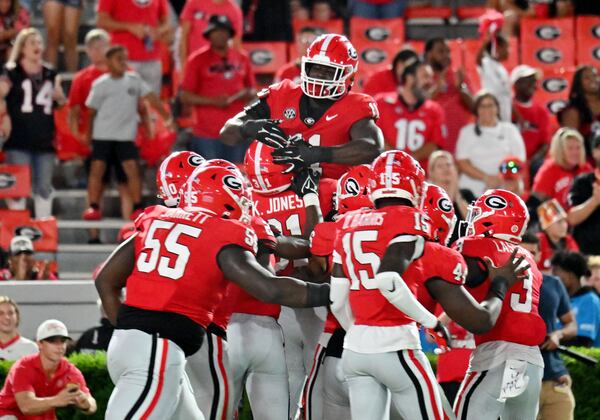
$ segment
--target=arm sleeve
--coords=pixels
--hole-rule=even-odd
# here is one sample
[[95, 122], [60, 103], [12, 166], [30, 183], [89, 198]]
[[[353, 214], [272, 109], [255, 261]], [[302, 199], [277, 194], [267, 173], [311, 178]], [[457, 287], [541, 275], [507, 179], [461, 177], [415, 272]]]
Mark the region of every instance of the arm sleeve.
[[332, 277], [330, 291], [331, 311], [338, 320], [346, 332], [351, 327], [354, 322], [354, 317], [349, 303], [350, 283], [347, 278], [336, 277]]
[[12, 373], [13, 383], [13, 389], [14, 393], [29, 391], [36, 393], [31, 379], [32, 368], [24, 365], [20, 363], [14, 365], [9, 374]]
[[86, 100], [85, 105], [90, 108], [97, 110], [100, 108], [103, 98], [101, 85], [94, 83]]

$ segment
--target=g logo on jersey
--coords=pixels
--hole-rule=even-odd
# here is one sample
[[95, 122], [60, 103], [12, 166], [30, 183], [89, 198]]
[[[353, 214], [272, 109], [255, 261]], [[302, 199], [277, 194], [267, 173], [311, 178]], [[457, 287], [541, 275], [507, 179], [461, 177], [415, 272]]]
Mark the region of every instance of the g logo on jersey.
[[10, 188], [16, 184], [16, 178], [13, 174], [7, 173], [0, 173], [0, 189], [6, 189]]
[[241, 190], [243, 185], [241, 180], [237, 177], [233, 175], [228, 175], [224, 177], [223, 178], [223, 183], [229, 188], [236, 190]]
[[344, 186], [346, 193], [347, 193], [353, 196], [358, 196], [360, 192], [360, 187], [357, 181], [353, 178], [348, 178]]
[[445, 198], [447, 197], [443, 197], [439, 199], [437, 205], [442, 211], [448, 213], [452, 211], [452, 204], [449, 199]]
[[188, 159], [188, 163], [192, 166], [196, 167], [203, 163], [204, 161], [204, 159], [200, 156], [190, 156]]
[[487, 197], [484, 202], [490, 208], [498, 210], [503, 209], [507, 207], [507, 202], [504, 198], [500, 196], [499, 196], [494, 195]]
[[42, 237], [42, 233], [40, 230], [33, 226], [19, 226], [14, 230], [14, 234], [15, 236], [19, 236], [21, 235], [29, 237], [32, 241], [36, 241], [40, 239]]

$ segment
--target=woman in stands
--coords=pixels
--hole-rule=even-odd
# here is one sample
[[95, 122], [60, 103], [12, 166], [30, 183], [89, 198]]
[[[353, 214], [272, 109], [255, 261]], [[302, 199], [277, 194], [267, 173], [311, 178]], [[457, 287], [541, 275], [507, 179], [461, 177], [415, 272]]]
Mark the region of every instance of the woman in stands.
[[13, 42], [20, 30], [29, 26], [30, 19], [28, 10], [20, 5], [19, 0], [2, 0], [0, 3], [0, 61], [3, 65], [7, 59]]
[[[53, 110], [55, 105], [62, 106], [66, 101], [57, 73], [41, 61], [44, 47], [40, 32], [33, 28], [22, 29], [17, 37], [4, 71], [0, 79], [0, 97], [6, 100], [9, 115], [12, 122], [12, 131], [3, 148], [6, 153], [6, 163], [29, 165], [32, 170], [32, 185], [36, 217], [45, 217], [51, 215], [51, 206], [52, 178], [55, 155], [53, 146], [54, 130]], [[25, 198], [10, 201], [9, 206], [14, 209], [25, 209]]]

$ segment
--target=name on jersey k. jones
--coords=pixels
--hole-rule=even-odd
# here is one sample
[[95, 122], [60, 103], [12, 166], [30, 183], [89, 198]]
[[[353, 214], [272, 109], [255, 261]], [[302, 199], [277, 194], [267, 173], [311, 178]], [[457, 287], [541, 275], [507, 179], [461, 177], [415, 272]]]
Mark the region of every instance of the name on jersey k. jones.
[[265, 213], [270, 214], [288, 210], [303, 209], [304, 207], [304, 202], [299, 197], [295, 195], [288, 195], [280, 197], [269, 197], [269, 206]]

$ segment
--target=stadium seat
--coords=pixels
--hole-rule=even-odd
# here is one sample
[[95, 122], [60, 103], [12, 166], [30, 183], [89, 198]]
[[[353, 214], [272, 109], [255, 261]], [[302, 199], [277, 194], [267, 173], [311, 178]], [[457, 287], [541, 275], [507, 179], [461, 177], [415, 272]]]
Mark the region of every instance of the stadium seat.
[[353, 43], [360, 41], [365, 42], [379, 43], [392, 42], [397, 42], [402, 43], [405, 37], [404, 30], [404, 19], [400, 18], [392, 19], [368, 19], [357, 17], [353, 17], [350, 22], [350, 37]]
[[273, 74], [288, 61], [287, 54], [287, 43], [283, 42], [245, 42], [243, 46], [250, 58], [253, 70], [257, 74]]
[[488, 9], [484, 6], [459, 6], [456, 10], [456, 17], [460, 20], [478, 20], [480, 16], [484, 14]]
[[74, 136], [69, 127], [68, 120], [68, 115], [70, 108], [67, 104], [63, 107], [59, 108], [54, 111], [55, 132], [55, 144], [57, 156], [61, 161], [67, 161], [79, 158], [85, 158], [91, 154], [91, 150], [89, 146], [83, 144]]
[[600, 63], [600, 17], [594, 16], [580, 16], [576, 18], [576, 43], [577, 47], [576, 60], [577, 64], [593, 64], [599, 67]]
[[410, 6], [406, 8], [404, 16], [408, 20], [431, 20], [432, 22], [436, 20], [444, 20], [449, 19], [452, 15], [452, 7], [440, 6], [435, 7], [429, 6]]
[[575, 63], [575, 43], [572, 18], [547, 19], [525, 18], [521, 22], [521, 60], [523, 64], [527, 64], [537, 68], [548, 69], [554, 69], [558, 67], [572, 67]]
[[294, 35], [299, 32], [302, 28], [306, 27], [310, 27], [318, 29], [319, 34], [328, 33], [344, 34], [344, 25], [342, 19], [332, 19], [328, 21], [306, 20], [302, 20], [294, 19], [292, 23], [293, 27]]
[[29, 166], [23, 165], [0, 164], [0, 198], [18, 198], [29, 197], [31, 194], [31, 174]]
[[11, 211], [7, 214], [3, 214], [2, 222], [0, 224], [0, 246], [5, 249], [8, 249], [11, 239], [17, 235], [24, 235], [30, 237], [33, 243], [36, 252], [45, 252], [56, 253], [58, 246], [58, 233], [57, 222], [54, 217], [39, 219], [31, 219], [28, 214], [26, 215], [20, 211]]
[[567, 103], [575, 68], [571, 67], [566, 69], [544, 70], [542, 79], [540, 81], [538, 90], [535, 95], [535, 99], [540, 102], [545, 104], [548, 109], [554, 114], [561, 110]]
[[362, 86], [362, 83], [369, 74], [391, 63], [392, 59], [400, 48], [402, 44], [389, 42], [383, 43], [358, 42], [353, 44], [357, 50], [359, 60], [358, 71], [359, 86]]

